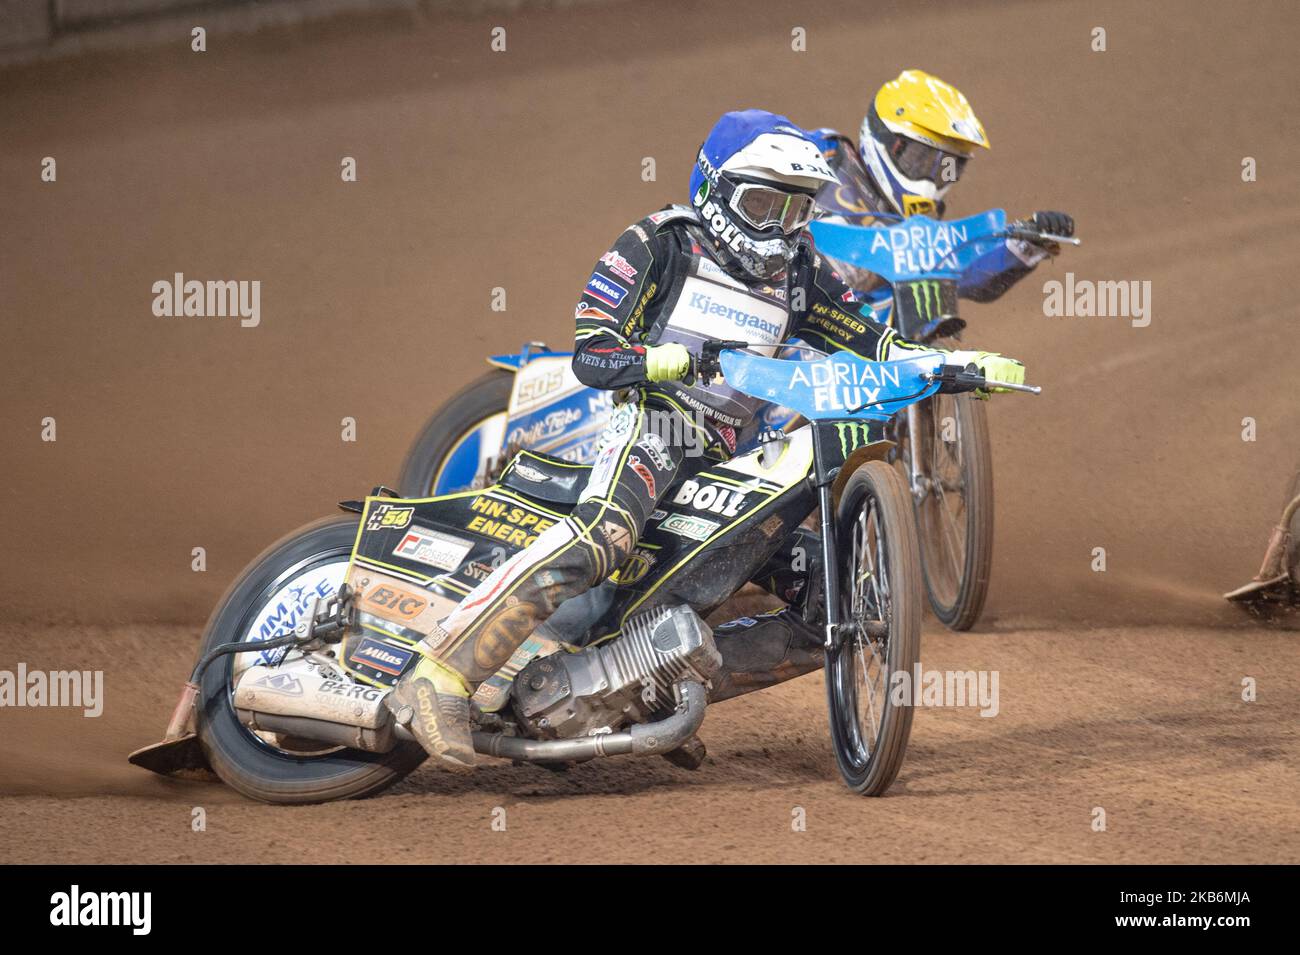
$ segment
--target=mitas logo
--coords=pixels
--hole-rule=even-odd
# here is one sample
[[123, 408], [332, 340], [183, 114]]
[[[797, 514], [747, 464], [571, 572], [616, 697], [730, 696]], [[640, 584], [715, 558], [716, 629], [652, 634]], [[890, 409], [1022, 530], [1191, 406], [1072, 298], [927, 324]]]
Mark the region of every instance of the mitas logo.
[[900, 384], [899, 370], [886, 363], [852, 362], [824, 362], [795, 364], [788, 387], [793, 390], [797, 387], [812, 390], [815, 411], [845, 410], [852, 411], [882, 400], [882, 391], [887, 386], [898, 388]]
[[413, 651], [395, 647], [366, 637], [349, 658], [350, 662], [368, 666], [391, 675], [399, 675], [413, 656]]

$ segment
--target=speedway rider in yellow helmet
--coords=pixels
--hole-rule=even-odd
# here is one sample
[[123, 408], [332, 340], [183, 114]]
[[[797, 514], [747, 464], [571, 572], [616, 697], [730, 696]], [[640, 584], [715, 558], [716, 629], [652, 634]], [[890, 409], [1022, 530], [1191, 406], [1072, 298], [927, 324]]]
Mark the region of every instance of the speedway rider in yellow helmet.
[[[953, 86], [921, 70], [907, 70], [881, 87], [870, 104], [861, 125], [858, 145], [831, 128], [811, 132], [840, 181], [821, 189], [817, 202], [832, 219], [872, 225], [875, 218], [890, 220], [918, 214], [937, 219], [943, 216], [947, 194], [977, 152], [991, 148], [987, 135], [966, 97]], [[993, 301], [1046, 258], [1060, 251], [1056, 244], [1035, 245], [1020, 239], [1008, 239], [1004, 247], [979, 258], [967, 271], [958, 287], [961, 297], [983, 302]], [[1073, 235], [1074, 220], [1063, 212], [1039, 211], [1029, 219], [1038, 231], [1066, 237]], [[876, 277], [845, 266], [840, 273], [851, 286], [865, 292], [883, 281]]]

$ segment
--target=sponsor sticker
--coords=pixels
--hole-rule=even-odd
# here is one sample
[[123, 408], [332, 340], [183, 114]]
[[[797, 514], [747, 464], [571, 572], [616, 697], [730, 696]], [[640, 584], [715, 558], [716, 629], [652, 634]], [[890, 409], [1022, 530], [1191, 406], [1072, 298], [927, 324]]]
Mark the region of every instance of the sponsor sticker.
[[628, 288], [598, 273], [593, 273], [585, 291], [594, 298], [613, 308], [617, 308], [629, 292]]
[[656, 490], [656, 483], [653, 471], [642, 461], [638, 455], [630, 455], [627, 462], [629, 466], [644, 484], [651, 499], [655, 498]]
[[349, 654], [348, 661], [354, 665], [363, 665], [394, 676], [399, 675], [415, 653], [413, 651], [405, 649], [367, 637]]
[[659, 435], [653, 432], [647, 432], [638, 441], [635, 446], [646, 453], [654, 467], [661, 471], [672, 471], [671, 457], [664, 441]]
[[375, 702], [387, 691], [346, 681], [324, 680], [318, 687], [316, 693], [321, 694], [342, 697], [348, 699]]
[[686, 330], [708, 338], [742, 339], [761, 346], [758, 350], [764, 354], [773, 354], [775, 345], [783, 339], [790, 318], [785, 308], [771, 301], [751, 296], [739, 289], [728, 288], [690, 275], [686, 280], [669, 321], [669, 327]]
[[533, 404], [549, 395], [563, 388], [566, 382], [565, 373], [568, 365], [557, 365], [549, 368], [539, 363], [533, 363], [541, 369], [535, 374], [531, 367], [518, 374], [513, 403], [517, 407]]
[[550, 476], [538, 469], [521, 462], [515, 464], [514, 472], [526, 480], [536, 483], [543, 483], [550, 480]]
[[360, 600], [366, 611], [391, 619], [410, 620], [418, 616], [427, 606], [427, 600], [413, 593], [389, 585], [379, 584], [367, 591]]
[[600, 262], [617, 275], [630, 282], [635, 279], [638, 272], [624, 256], [614, 250], [611, 250], [600, 257]]
[[738, 515], [746, 499], [746, 490], [714, 482], [703, 484], [693, 479], [682, 482], [672, 502], [681, 505], [689, 504], [692, 508], [720, 514], [725, 517], [734, 517]]
[[293, 674], [283, 673], [269, 674], [254, 682], [253, 685], [278, 694], [290, 696], [302, 696], [304, 691], [301, 683]]
[[585, 301], [579, 303], [575, 315], [575, 319], [591, 319], [604, 322], [614, 322], [615, 320], [610, 314], [602, 310], [591, 305]]
[[401, 557], [443, 570], [455, 570], [465, 558], [472, 545], [468, 542], [447, 534], [415, 526], [410, 528], [392, 552], [396, 556]]
[[638, 582], [646, 576], [655, 564], [657, 558], [652, 552], [639, 548], [619, 568], [615, 576], [616, 582], [621, 585], [626, 585]]
[[634, 543], [631, 533], [625, 526], [620, 523], [612, 521], [605, 521], [599, 527], [599, 532], [610, 545], [621, 551], [630, 551]]
[[673, 514], [657, 526], [662, 530], [686, 538], [703, 541], [713, 534], [719, 527], [720, 523], [689, 515]]
[[696, 271], [698, 275], [716, 282], [738, 288], [744, 288], [743, 284], [729, 274], [722, 268], [708, 258], [702, 257], [696, 259]]

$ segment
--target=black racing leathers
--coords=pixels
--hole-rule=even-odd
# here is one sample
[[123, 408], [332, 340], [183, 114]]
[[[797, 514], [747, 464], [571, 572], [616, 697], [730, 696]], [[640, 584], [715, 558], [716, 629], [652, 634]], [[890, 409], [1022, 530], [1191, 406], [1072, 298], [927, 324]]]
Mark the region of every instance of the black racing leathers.
[[630, 226], [598, 261], [576, 309], [577, 332], [573, 371], [589, 387], [612, 390], [637, 384], [676, 400], [691, 391], [676, 383], [646, 384], [645, 346], [676, 339], [668, 324], [686, 286], [693, 277], [724, 278], [743, 283], [749, 291], [788, 315], [788, 323], [778, 332], [769, 318], [747, 312], [729, 315], [714, 301], [701, 302], [702, 317], [731, 319], [717, 324], [735, 340], [758, 340], [766, 346], [797, 336], [827, 350], [845, 349], [872, 360], [884, 360], [891, 341], [908, 348], [893, 332], [860, 312], [850, 289], [841, 281], [805, 236], [788, 277], [776, 283], [752, 280], [725, 270], [708, 250], [712, 245], [697, 225], [693, 210], [673, 206]]
[[[648, 519], [674, 482], [712, 461], [727, 459], [736, 448], [736, 430], [750, 423], [756, 402], [719, 381], [708, 388], [676, 381], [652, 383], [646, 380], [645, 347], [669, 341], [681, 342], [694, 352], [708, 339], [747, 341], [769, 354], [794, 334], [826, 350], [845, 349], [881, 361], [897, 348], [917, 348], [859, 312], [850, 291], [825, 265], [805, 236], [788, 275], [775, 284], [746, 280], [724, 268], [698, 226], [693, 210], [674, 207], [652, 215], [629, 228], [599, 261], [578, 303], [574, 372], [585, 385], [624, 392], [601, 439], [592, 473], [576, 508], [494, 572], [468, 595], [423, 649], [474, 686], [493, 674], [523, 641], [563, 603], [608, 578], [630, 554]], [[773, 659], [784, 660], [792, 638], [779, 624], [771, 629], [781, 647]], [[764, 686], [764, 679], [750, 668], [739, 681], [746, 687]], [[737, 665], [746, 668], [761, 658], [741, 653]], [[787, 660], [780, 671], [789, 676], [803, 670]]]

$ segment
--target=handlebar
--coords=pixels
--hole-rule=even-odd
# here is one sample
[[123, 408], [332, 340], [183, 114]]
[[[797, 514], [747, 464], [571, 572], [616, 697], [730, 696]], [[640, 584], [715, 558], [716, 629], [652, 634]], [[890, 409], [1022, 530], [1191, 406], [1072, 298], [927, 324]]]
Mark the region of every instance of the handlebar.
[[[979, 373], [975, 364], [963, 366], [944, 364], [938, 372], [921, 374], [922, 379], [928, 382], [939, 382], [944, 393], [954, 394], [995, 389], [1036, 395], [1041, 394], [1041, 387], [1005, 382], [987, 378]], [[690, 385], [701, 379], [706, 386], [716, 377], [721, 374], [720, 355], [724, 350], [756, 347], [755, 343], [732, 340], [708, 340], [703, 344], [700, 355], [692, 356], [690, 373], [685, 383]]]
[[1019, 239], [1035, 243], [1049, 242], [1058, 244], [1081, 245], [1081, 240], [1077, 238], [1057, 235], [1039, 231], [1026, 221], [1020, 220], [1010, 223], [1005, 233], [1007, 237]]
[[690, 376], [687, 380], [687, 384], [692, 384], [698, 379], [702, 379], [706, 385], [721, 373], [720, 360], [720, 355], [722, 351], [730, 349], [745, 349], [755, 344], [745, 341], [723, 340], [709, 340], [704, 343], [700, 355], [692, 357]]

